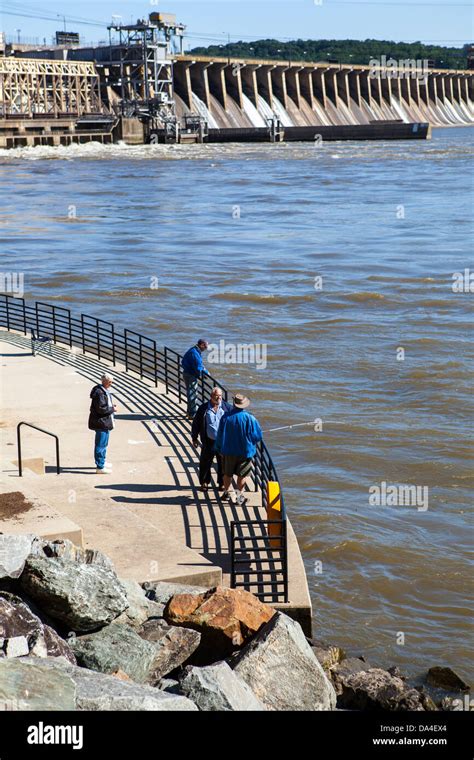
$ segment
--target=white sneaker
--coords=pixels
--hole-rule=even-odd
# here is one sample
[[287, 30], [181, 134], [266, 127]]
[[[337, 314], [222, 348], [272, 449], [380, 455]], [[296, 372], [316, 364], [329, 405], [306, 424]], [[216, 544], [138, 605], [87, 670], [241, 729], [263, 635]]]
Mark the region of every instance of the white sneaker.
[[113, 465], [112, 463], [106, 461], [104, 467], [107, 469], [112, 469]]
[[101, 475], [111, 474], [111, 470], [105, 467], [101, 469], [99, 468], [96, 469], [96, 474]]

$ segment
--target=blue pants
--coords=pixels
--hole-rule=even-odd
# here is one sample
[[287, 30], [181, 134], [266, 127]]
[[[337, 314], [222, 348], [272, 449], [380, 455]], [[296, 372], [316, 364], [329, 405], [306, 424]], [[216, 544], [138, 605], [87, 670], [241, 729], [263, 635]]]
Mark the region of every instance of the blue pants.
[[187, 413], [190, 417], [194, 418], [197, 412], [198, 405], [197, 403], [198, 379], [191, 375], [183, 372], [183, 376], [186, 387], [187, 395]]
[[94, 454], [96, 466], [99, 469], [103, 469], [105, 464], [106, 458], [106, 453], [109, 440], [110, 431], [96, 431], [95, 438], [95, 445]]

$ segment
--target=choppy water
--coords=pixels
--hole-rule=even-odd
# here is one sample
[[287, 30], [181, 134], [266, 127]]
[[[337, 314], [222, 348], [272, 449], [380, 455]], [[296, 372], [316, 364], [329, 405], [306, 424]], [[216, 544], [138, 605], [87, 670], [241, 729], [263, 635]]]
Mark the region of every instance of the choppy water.
[[[385, 666], [396, 663], [413, 675], [434, 664], [449, 664], [465, 677], [472, 677], [468, 656], [471, 648], [469, 552], [473, 542], [469, 514], [472, 501], [472, 292], [453, 293], [452, 274], [474, 268], [472, 253], [472, 129], [435, 130], [432, 142], [332, 143], [321, 145], [153, 147], [91, 146], [0, 151], [0, 230], [3, 272], [25, 272], [25, 297], [57, 302], [126, 325], [182, 351], [201, 335], [213, 341], [268, 345], [267, 369], [230, 365], [210, 367], [231, 389], [248, 391], [265, 429], [322, 418], [321, 433], [309, 426], [267, 435], [284, 485], [288, 509], [302, 548], [314, 606], [315, 634]], [[413, 506], [370, 506], [369, 487], [382, 483], [429, 486], [429, 504], [425, 512]], [[396, 360], [399, 347], [405, 349], [405, 361]], [[322, 290], [315, 290], [315, 277], [322, 277]], [[149, 288], [157, 276], [159, 289]]]

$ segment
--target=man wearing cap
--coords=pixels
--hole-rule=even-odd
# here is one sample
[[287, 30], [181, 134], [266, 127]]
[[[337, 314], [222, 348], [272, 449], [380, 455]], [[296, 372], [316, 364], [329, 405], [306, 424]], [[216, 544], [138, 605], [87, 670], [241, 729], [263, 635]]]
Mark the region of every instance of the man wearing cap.
[[95, 442], [94, 453], [96, 468], [96, 474], [101, 475], [111, 474], [112, 466], [106, 459], [107, 448], [109, 441], [110, 431], [114, 429], [115, 425], [114, 420], [114, 414], [117, 410], [110, 389], [114, 380], [111, 374], [105, 373], [101, 379], [101, 383], [94, 386], [90, 393], [91, 403], [88, 427], [95, 432]]
[[216, 450], [223, 456], [224, 488], [223, 499], [229, 498], [233, 475], [237, 475], [237, 503], [242, 505], [247, 503], [243, 493], [247, 479], [251, 472], [256, 451], [256, 444], [262, 440], [262, 433], [259, 423], [253, 415], [246, 411], [250, 404], [249, 398], [241, 394], [237, 394], [233, 399], [233, 409], [224, 415], [219, 427], [216, 442]]
[[204, 366], [202, 358], [202, 353], [208, 349], [208, 345], [207, 341], [201, 339], [185, 353], [182, 359], [183, 378], [185, 382], [187, 394], [187, 418], [193, 420], [197, 410], [197, 392], [198, 382], [203, 374], [209, 374]]
[[198, 438], [201, 439], [202, 447], [200, 456], [199, 479], [202, 490], [207, 491], [211, 481], [211, 468], [214, 458], [217, 457], [217, 463], [218, 485], [219, 489], [223, 488], [223, 480], [222, 457], [215, 451], [215, 442], [221, 420], [226, 412], [232, 411], [232, 406], [224, 401], [221, 388], [216, 387], [212, 390], [210, 401], [203, 403], [199, 408], [193, 421], [192, 430], [192, 440], [194, 448], [198, 448]]

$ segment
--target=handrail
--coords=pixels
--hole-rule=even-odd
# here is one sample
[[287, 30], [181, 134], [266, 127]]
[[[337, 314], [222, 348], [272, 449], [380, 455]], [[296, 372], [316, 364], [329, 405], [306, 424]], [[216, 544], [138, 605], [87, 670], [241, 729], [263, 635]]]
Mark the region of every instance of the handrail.
[[[100, 360], [108, 360], [115, 366], [118, 362], [157, 385], [161, 381], [166, 387], [166, 393], [176, 393], [180, 402], [185, 395], [185, 387], [181, 365], [182, 355], [167, 347], [158, 350], [156, 341], [128, 329], [118, 331], [112, 323], [86, 314], [74, 317], [67, 307], [38, 301], [29, 306], [24, 299], [3, 292], [0, 296], [0, 326], [21, 331], [26, 335], [32, 330], [52, 335], [52, 341], [81, 349], [84, 354], [92, 353]], [[269, 480], [279, 481], [276, 469], [266, 444], [263, 440], [257, 447], [253, 477], [256, 490], [261, 489], [263, 506], [267, 506], [266, 486]], [[201, 400], [205, 399], [215, 384], [222, 389], [225, 400], [229, 398], [229, 391], [211, 375], [204, 375], [201, 379]], [[287, 518], [282, 494], [282, 521]]]
[[[129, 329], [117, 330], [112, 323], [86, 314], [74, 316], [68, 308], [39, 301], [30, 306], [21, 298], [0, 292], [0, 327], [21, 332], [26, 335], [33, 330], [51, 335], [52, 342], [64, 344], [70, 348], [79, 348], [83, 354], [90, 353], [100, 360], [110, 361], [115, 367], [117, 363], [153, 382], [156, 388], [159, 382], [165, 385], [166, 394], [175, 393], [180, 403], [186, 392], [181, 363], [182, 356], [166, 346], [159, 350], [156, 341]], [[279, 482], [278, 474], [265, 442], [258, 443], [254, 463], [253, 480], [256, 491], [261, 490], [263, 508], [268, 508], [267, 486], [270, 480]], [[276, 522], [281, 524], [282, 580], [272, 582], [272, 586], [283, 585], [283, 592], [274, 592], [288, 601], [288, 589], [287, 521], [285, 504], [280, 483], [281, 520]], [[211, 375], [202, 375], [201, 380], [201, 399], [205, 401], [214, 386], [220, 387], [226, 400], [230, 395], [227, 389]], [[56, 438], [57, 473], [60, 474], [59, 451], [59, 440], [56, 435], [29, 423], [23, 422], [17, 425], [19, 472], [22, 477], [21, 444], [20, 426], [25, 425]], [[235, 540], [231, 538], [231, 560], [234, 572], [232, 581], [239, 586], [250, 587], [258, 584], [248, 580], [249, 573], [242, 573], [248, 579], [242, 583], [236, 583]], [[236, 526], [251, 528], [253, 521], [240, 520], [232, 524], [231, 534], [235, 535]], [[262, 521], [269, 525], [275, 521]], [[258, 576], [258, 570], [251, 573]]]
[[17, 429], [18, 464], [19, 468], [19, 477], [23, 476], [21, 448], [21, 427], [26, 426], [36, 430], [54, 438], [56, 442], [56, 465], [57, 475], [60, 475], [61, 471], [60, 466], [59, 441], [59, 437], [53, 433], [52, 433], [37, 426], [23, 421], [18, 424]]

